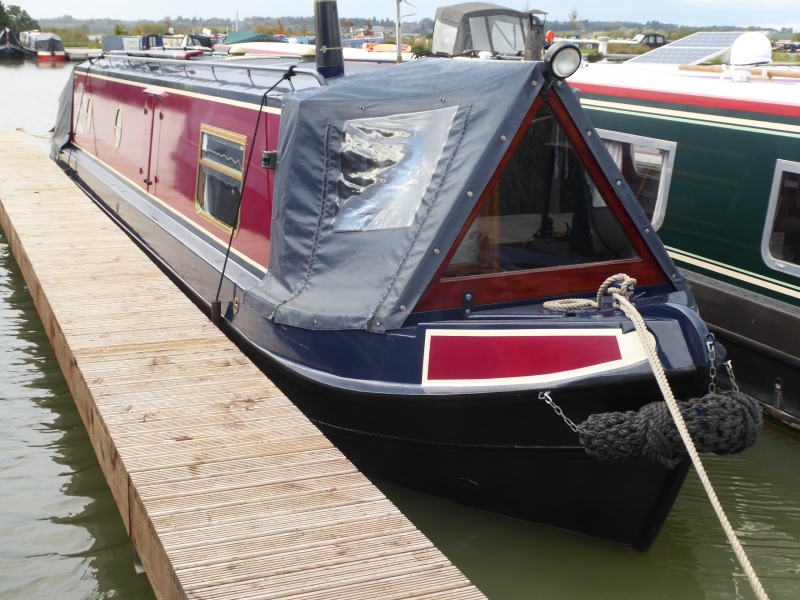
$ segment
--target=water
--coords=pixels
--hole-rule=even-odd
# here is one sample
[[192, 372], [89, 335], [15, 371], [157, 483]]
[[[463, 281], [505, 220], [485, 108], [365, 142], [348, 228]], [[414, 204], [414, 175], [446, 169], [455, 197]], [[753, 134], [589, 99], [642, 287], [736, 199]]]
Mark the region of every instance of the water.
[[[4, 238], [0, 233], [0, 599], [153, 598], [147, 578], [133, 574], [133, 550], [30, 297]], [[593, 598], [598, 599], [750, 599], [754, 597], [697, 478], [691, 473], [661, 534], [650, 552], [642, 555], [629, 548], [477, 511], [380, 483], [381, 490], [492, 600]], [[711, 480], [771, 599], [800, 598], [800, 437], [767, 424], [756, 446], [740, 456], [704, 458]], [[69, 68], [40, 68], [32, 63], [0, 63], [0, 76], [5, 92], [0, 128], [22, 127], [37, 134], [49, 130], [55, 118], [56, 99], [69, 75]]]

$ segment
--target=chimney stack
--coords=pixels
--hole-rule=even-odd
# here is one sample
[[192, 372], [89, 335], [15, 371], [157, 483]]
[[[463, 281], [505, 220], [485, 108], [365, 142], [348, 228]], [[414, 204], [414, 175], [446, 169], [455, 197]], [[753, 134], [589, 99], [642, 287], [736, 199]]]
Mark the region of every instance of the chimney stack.
[[344, 75], [344, 64], [337, 4], [336, 0], [315, 0], [314, 4], [315, 10], [316, 63], [317, 71], [327, 79]]

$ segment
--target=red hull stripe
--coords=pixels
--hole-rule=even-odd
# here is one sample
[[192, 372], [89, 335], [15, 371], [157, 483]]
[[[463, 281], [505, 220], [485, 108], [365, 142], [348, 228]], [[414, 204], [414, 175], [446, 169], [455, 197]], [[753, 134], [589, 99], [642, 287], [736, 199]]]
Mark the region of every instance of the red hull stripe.
[[478, 380], [526, 377], [560, 373], [620, 360], [622, 356], [616, 336], [583, 336], [579, 335], [543, 336], [434, 336], [430, 340], [428, 371], [428, 380]]
[[800, 117], [800, 106], [760, 101], [743, 100], [728, 98], [628, 88], [578, 82], [571, 84], [585, 93], [624, 98], [685, 105], [755, 113], [793, 117]]

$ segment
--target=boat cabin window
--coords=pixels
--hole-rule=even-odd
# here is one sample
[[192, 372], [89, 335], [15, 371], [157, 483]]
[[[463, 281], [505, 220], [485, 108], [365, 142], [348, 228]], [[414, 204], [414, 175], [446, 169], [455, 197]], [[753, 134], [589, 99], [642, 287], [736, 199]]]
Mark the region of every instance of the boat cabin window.
[[361, 231], [406, 227], [412, 225], [443, 152], [457, 107], [450, 107], [437, 110], [346, 121], [344, 125], [333, 227], [334, 232]]
[[523, 23], [519, 18], [505, 15], [498, 15], [486, 18], [489, 26], [492, 44], [495, 53], [512, 55], [524, 52], [525, 42], [525, 35], [522, 27]]
[[620, 171], [656, 230], [660, 228], [664, 221], [677, 144], [673, 142], [604, 130], [597, 130]]
[[767, 217], [767, 225], [762, 246], [762, 254], [769, 266], [777, 270], [800, 276], [800, 163], [778, 160]]
[[601, 196], [548, 106], [544, 103], [537, 113], [495, 184], [484, 196], [482, 207], [464, 237], [444, 273], [444, 278], [528, 270], [636, 258], [637, 254], [616, 218]]
[[196, 209], [199, 215], [229, 233], [238, 227], [240, 194], [243, 175], [246, 145], [246, 136], [215, 128], [204, 124], [201, 128], [196, 196]]
[[115, 149], [119, 149], [121, 143], [123, 122], [123, 116], [122, 109], [121, 105], [119, 105], [115, 115], [114, 128], [114, 143]]

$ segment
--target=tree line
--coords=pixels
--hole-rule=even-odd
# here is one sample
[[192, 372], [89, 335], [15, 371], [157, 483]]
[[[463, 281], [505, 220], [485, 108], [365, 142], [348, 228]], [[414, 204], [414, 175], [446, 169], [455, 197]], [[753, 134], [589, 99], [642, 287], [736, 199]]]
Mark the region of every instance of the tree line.
[[39, 23], [29, 15], [26, 11], [15, 5], [4, 6], [0, 1], [0, 29], [7, 28], [16, 33], [23, 31], [34, 30], [40, 28]]

